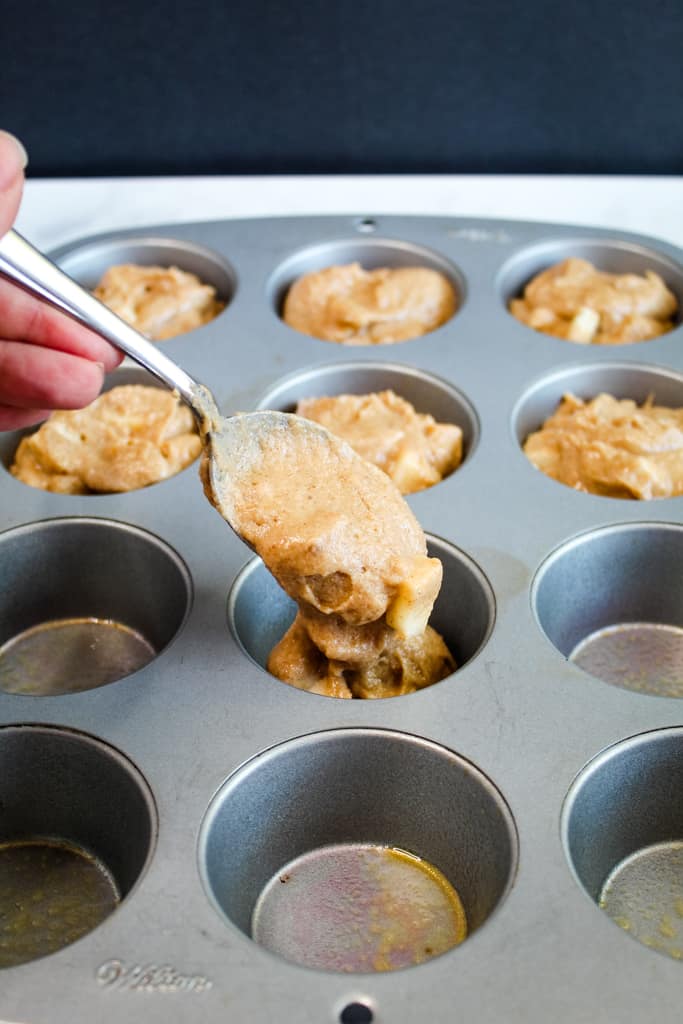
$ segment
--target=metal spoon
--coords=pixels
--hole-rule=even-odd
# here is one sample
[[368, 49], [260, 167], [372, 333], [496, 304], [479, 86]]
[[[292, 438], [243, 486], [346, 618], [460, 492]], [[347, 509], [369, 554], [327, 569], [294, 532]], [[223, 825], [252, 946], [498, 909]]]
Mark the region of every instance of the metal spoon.
[[248, 472], [267, 441], [278, 433], [290, 430], [295, 419], [297, 428], [320, 440], [328, 432], [315, 423], [284, 413], [265, 411], [225, 418], [220, 415], [215, 398], [207, 387], [195, 380], [151, 342], [105, 306], [14, 230], [10, 230], [0, 240], [0, 273], [43, 300], [55, 306], [106, 339], [162, 381], [188, 404], [197, 418], [208, 464], [208, 476], [214, 503], [223, 517], [242, 536], [235, 523], [234, 495], [241, 475]]

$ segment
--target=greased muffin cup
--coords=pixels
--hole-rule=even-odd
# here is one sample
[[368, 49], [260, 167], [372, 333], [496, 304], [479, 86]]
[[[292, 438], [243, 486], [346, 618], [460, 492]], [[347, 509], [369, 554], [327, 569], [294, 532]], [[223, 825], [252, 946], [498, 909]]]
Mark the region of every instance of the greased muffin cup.
[[[605, 258], [605, 269], [655, 269], [681, 298], [683, 253], [670, 244], [614, 231], [517, 222], [361, 215], [163, 225], [72, 242], [53, 255], [88, 287], [110, 262], [168, 254], [180, 267], [211, 275], [227, 308], [200, 330], [164, 342], [164, 350], [213, 390], [224, 415], [266, 406], [290, 410], [301, 396], [393, 389], [417, 408], [463, 428], [464, 462], [442, 482], [407, 498], [445, 572], [432, 621], [452, 647], [458, 669], [440, 682], [408, 696], [369, 701], [324, 698], [284, 684], [266, 672], [267, 654], [292, 616], [292, 604], [207, 502], [194, 464], [168, 480], [127, 494], [64, 496], [27, 487], [7, 471], [22, 432], [0, 437], [0, 576], [3, 580], [0, 650], [19, 651], [11, 672], [21, 683], [0, 689], [0, 825], [4, 844], [64, 843], [96, 859], [118, 888], [118, 902], [76, 940], [0, 970], [0, 1019], [16, 1021], [225, 1021], [226, 1017], [349, 1024], [463, 1017], [494, 1023], [677, 1020], [681, 977], [675, 883], [683, 826], [675, 807], [681, 768], [683, 497], [636, 503], [572, 491], [539, 473], [523, 455], [521, 444], [569, 390], [586, 399], [608, 389], [618, 396], [680, 405], [683, 370], [683, 327], [648, 342], [612, 348], [570, 345], [531, 330], [508, 314], [507, 302], [536, 271], [570, 255]], [[332, 846], [396, 846], [430, 861], [459, 890], [471, 932], [458, 947], [397, 973], [314, 970], [255, 941], [253, 915], [258, 905], [257, 939], [278, 923], [277, 874], [298, 857], [314, 861]], [[447, 272], [460, 298], [454, 317], [432, 333], [394, 346], [336, 348], [290, 329], [279, 317], [282, 294], [297, 274], [348, 258], [368, 265], [427, 265]], [[149, 659], [123, 672], [106, 649], [94, 668], [85, 657], [60, 668], [60, 644], [25, 659], [19, 643], [37, 627], [67, 619], [98, 619], [142, 636]], [[629, 652], [654, 651], [628, 680], [613, 678], [613, 633]], [[150, 383], [143, 372], [124, 366], [107, 383]], [[180, 262], [184, 253], [201, 254], [203, 267]], [[648, 933], [648, 906], [660, 915]]]

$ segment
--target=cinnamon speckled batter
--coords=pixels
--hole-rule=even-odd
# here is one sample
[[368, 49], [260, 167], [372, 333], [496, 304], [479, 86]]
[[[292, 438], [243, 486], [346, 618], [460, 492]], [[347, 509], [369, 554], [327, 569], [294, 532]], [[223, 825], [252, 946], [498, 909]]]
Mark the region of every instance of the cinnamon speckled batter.
[[616, 274], [599, 271], [586, 259], [570, 258], [541, 272], [525, 286], [523, 297], [510, 301], [510, 312], [518, 319], [538, 331], [581, 344], [617, 345], [653, 339], [671, 330], [678, 305], [676, 298], [658, 274], [649, 269], [642, 275], [632, 273]]
[[282, 317], [288, 325], [304, 333], [323, 340], [352, 345], [390, 344], [416, 338], [434, 330], [452, 317], [457, 309], [457, 296], [449, 280], [441, 272], [425, 267], [382, 268], [366, 271], [356, 262], [350, 264], [333, 266], [304, 275], [293, 284], [286, 297]]
[[547, 419], [542, 428], [529, 436], [524, 445], [525, 454], [545, 474], [577, 490], [611, 497], [645, 499], [667, 497], [683, 494], [683, 410], [657, 406], [650, 399], [641, 405], [630, 399], [619, 400], [608, 394], [601, 394], [587, 403], [569, 393], [563, 399], [555, 413]]
[[165, 340], [190, 331], [214, 319], [224, 309], [224, 303], [218, 300], [214, 286], [204, 283], [194, 274], [176, 267], [140, 266], [133, 264], [123, 264], [110, 267], [94, 290], [94, 295], [124, 320], [151, 339], [157, 341]]
[[128, 492], [160, 481], [177, 473], [197, 458], [201, 450], [201, 443], [190, 409], [170, 392], [153, 386], [125, 385], [112, 388], [84, 409], [53, 412], [38, 430], [22, 439], [10, 469], [13, 475], [28, 485], [48, 491], [65, 494]]
[[299, 604], [296, 624], [271, 654], [269, 669], [292, 685], [333, 696], [391, 696], [431, 684], [452, 671], [455, 663], [439, 635], [425, 628], [441, 584], [442, 568], [438, 559], [428, 557], [423, 531], [394, 484], [382, 471], [359, 457], [351, 447], [322, 428], [299, 417], [281, 415], [278, 428], [256, 437], [249, 431], [249, 416], [242, 418], [245, 433], [234, 460], [210, 473], [206, 451], [201, 470], [208, 497], [260, 556], [286, 592]]
[[449, 423], [438, 423], [431, 415], [417, 412], [412, 404], [389, 390], [362, 395], [343, 394], [332, 397], [302, 399], [297, 406], [297, 414], [316, 421], [348, 442], [362, 457], [376, 465], [388, 474], [403, 494], [414, 493], [438, 483], [457, 468], [462, 459], [463, 433], [459, 426]]

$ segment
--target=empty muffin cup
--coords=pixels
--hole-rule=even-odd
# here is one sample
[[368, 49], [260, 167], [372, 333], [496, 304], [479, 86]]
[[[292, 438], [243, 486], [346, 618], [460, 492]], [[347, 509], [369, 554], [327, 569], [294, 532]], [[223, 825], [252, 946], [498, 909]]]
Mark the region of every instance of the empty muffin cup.
[[683, 594], [680, 584], [683, 574], [683, 527], [678, 524], [642, 523], [613, 525], [582, 534], [556, 549], [540, 567], [532, 585], [532, 603], [540, 626], [559, 653], [590, 674], [612, 685], [656, 696], [683, 698]]
[[157, 828], [156, 810], [151, 792], [137, 769], [118, 751], [87, 735], [53, 727], [12, 725], [0, 728], [0, 957], [0, 968], [12, 967], [55, 952], [92, 931], [130, 894], [151, 859]]
[[562, 815], [563, 844], [573, 873], [585, 892], [628, 934], [646, 946], [677, 959], [683, 959], [683, 813], [679, 792], [683, 781], [683, 728], [673, 728], [638, 735], [609, 747], [590, 762], [573, 783], [565, 802]]
[[102, 519], [74, 517], [27, 524], [0, 535], [0, 571], [4, 583], [0, 597], [0, 689], [14, 694], [46, 696], [87, 690], [121, 679], [152, 661], [174, 638], [186, 619], [192, 600], [192, 582], [186, 565], [166, 543], [137, 527]]
[[260, 399], [257, 408], [289, 412], [294, 412], [299, 401], [304, 399], [345, 395], [367, 395], [389, 390], [412, 405], [418, 414], [429, 414], [439, 423], [456, 425], [462, 432], [462, 458], [460, 466], [471, 454], [479, 438], [479, 421], [473, 406], [462, 393], [448, 382], [416, 368], [381, 362], [349, 362], [327, 365], [295, 372], [274, 385]]
[[323, 970], [366, 973], [411, 966], [446, 950], [424, 946], [421, 917], [438, 913], [419, 882], [393, 871], [402, 857], [433, 869], [436, 877], [457, 894], [469, 935], [484, 924], [507, 894], [516, 872], [518, 843], [513, 818], [500, 792], [478, 768], [457, 754], [430, 741], [399, 732], [360, 728], [326, 731], [290, 740], [253, 758], [226, 780], [211, 802], [199, 833], [199, 863], [202, 880], [215, 909], [246, 935], [287, 960]]
[[[492, 630], [495, 616], [495, 599], [488, 579], [472, 559], [462, 551], [441, 539], [427, 535], [428, 555], [442, 560], [443, 580], [429, 623], [444, 639], [459, 669], [474, 658], [486, 642]], [[233, 634], [246, 654], [265, 670], [271, 650], [280, 640], [293, 621], [296, 613], [296, 604], [282, 589], [258, 557], [246, 564], [233, 583], [228, 600], [228, 622]]]
[[[443, 316], [432, 322], [437, 306], [447, 301], [444, 293], [438, 299], [436, 293], [425, 306], [424, 312], [431, 324], [425, 329], [416, 329], [414, 334], [386, 339], [393, 341], [405, 341], [429, 333], [446, 322], [462, 307], [465, 297], [465, 283], [463, 274], [451, 261], [434, 251], [411, 242], [357, 236], [352, 238], [320, 243], [295, 252], [275, 269], [267, 284], [267, 296], [276, 314], [282, 318], [287, 294], [294, 283], [306, 275], [336, 267], [347, 267], [352, 264], [359, 264], [363, 271], [373, 271], [383, 269], [424, 268], [438, 272], [450, 284], [452, 291], [448, 297], [448, 310], [443, 306]], [[389, 321], [388, 308], [379, 309], [372, 313], [373, 301], [368, 297], [370, 312], [361, 316], [365, 330], [371, 320]], [[302, 329], [306, 334], [326, 340], [344, 340], [318, 333], [314, 330]], [[353, 337], [349, 322], [349, 338], [346, 344], [362, 344], [370, 342]], [[417, 313], [421, 305], [416, 296], [411, 296]], [[405, 319], [404, 309], [399, 317]], [[392, 294], [392, 303], [398, 297]]]

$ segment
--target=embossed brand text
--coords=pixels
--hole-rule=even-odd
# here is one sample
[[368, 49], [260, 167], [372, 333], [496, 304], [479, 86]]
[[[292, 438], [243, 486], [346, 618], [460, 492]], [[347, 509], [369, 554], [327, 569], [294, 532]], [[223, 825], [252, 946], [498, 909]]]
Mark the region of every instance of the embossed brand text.
[[178, 971], [170, 964], [159, 965], [155, 964], [137, 964], [127, 965], [118, 959], [111, 959], [101, 964], [96, 970], [96, 979], [101, 988], [159, 993], [192, 993], [199, 994], [212, 988], [212, 982], [203, 975], [187, 975]]

